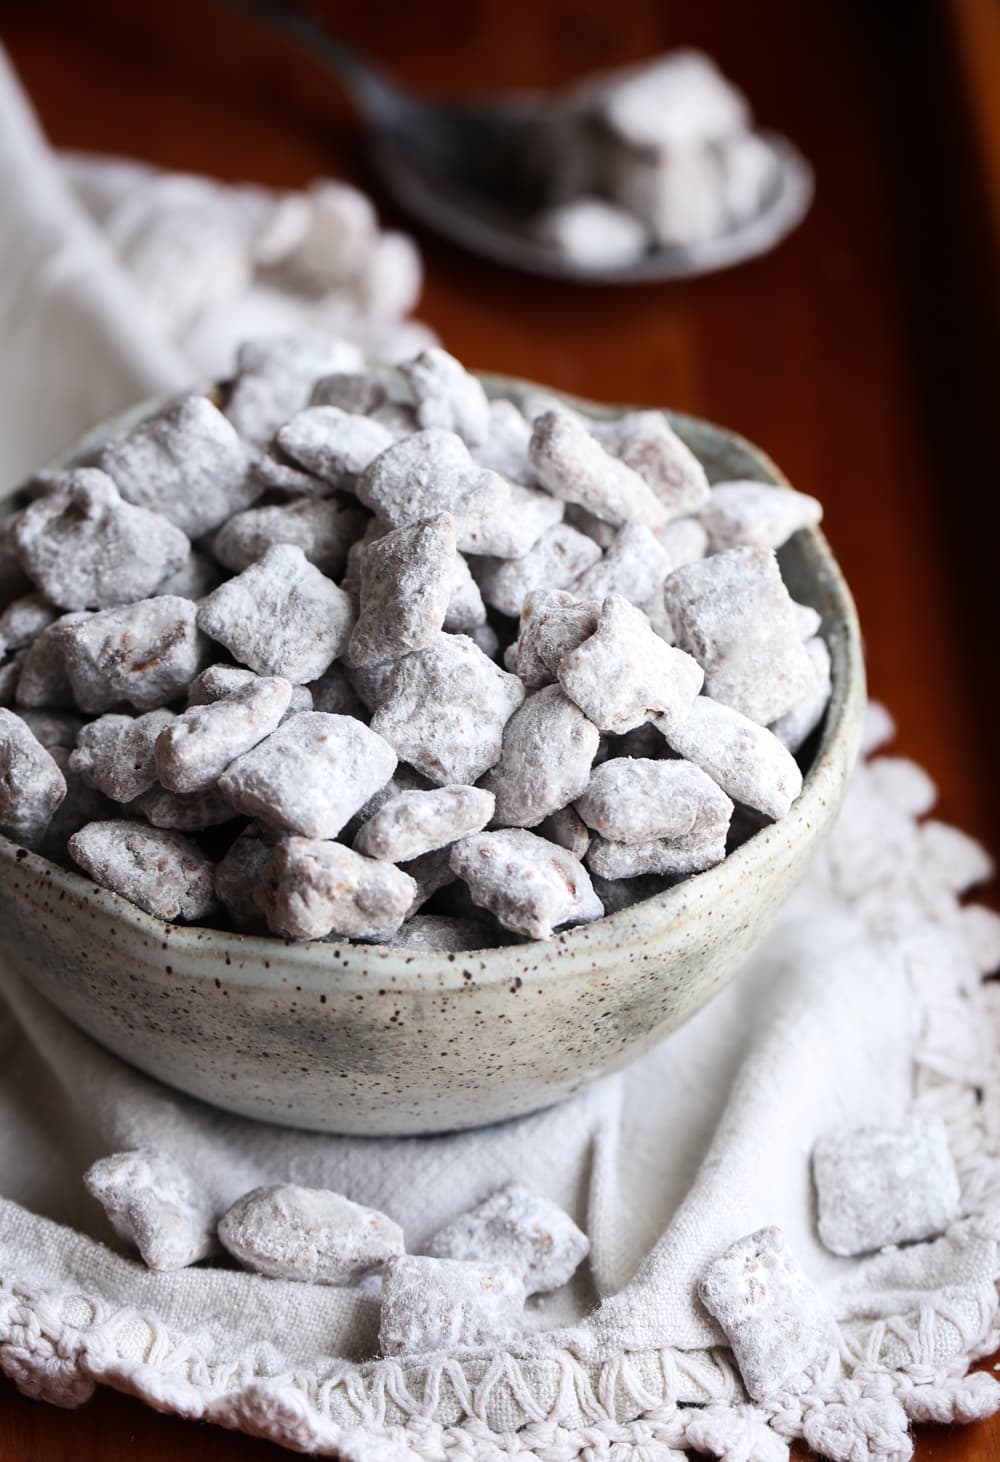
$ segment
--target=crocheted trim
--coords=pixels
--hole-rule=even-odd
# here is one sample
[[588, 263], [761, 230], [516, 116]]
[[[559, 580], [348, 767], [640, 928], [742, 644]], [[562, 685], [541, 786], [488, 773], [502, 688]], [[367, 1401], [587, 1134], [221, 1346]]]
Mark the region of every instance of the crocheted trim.
[[[296, 1370], [268, 1345], [229, 1363], [210, 1362], [193, 1337], [173, 1332], [152, 1314], [112, 1306], [91, 1297], [34, 1289], [9, 1278], [0, 1282], [0, 1368], [24, 1393], [63, 1406], [78, 1406], [102, 1383], [136, 1396], [159, 1409], [236, 1428], [298, 1450], [343, 1456], [353, 1462], [462, 1462], [575, 1462], [679, 1462], [685, 1448], [730, 1462], [784, 1462], [796, 1438], [834, 1462], [907, 1462], [911, 1421], [974, 1422], [1000, 1411], [1000, 1384], [987, 1372], [967, 1373], [972, 1360], [1000, 1348], [1000, 1040], [1000, 985], [983, 980], [1000, 959], [1000, 919], [959, 899], [989, 871], [989, 860], [975, 842], [941, 824], [918, 821], [913, 787], [925, 774], [897, 758], [881, 758], [859, 769], [838, 824], [814, 871], [840, 903], [862, 915], [873, 934], [892, 938], [902, 949], [925, 1023], [915, 1056], [915, 1106], [944, 1119], [961, 1181], [966, 1216], [948, 1235], [963, 1244], [988, 1245], [989, 1279], [939, 1292], [915, 1310], [891, 1317], [843, 1324], [841, 1353], [800, 1393], [749, 1405], [727, 1350], [627, 1352], [601, 1364], [584, 1363], [570, 1348], [535, 1338], [531, 1354], [499, 1352], [409, 1364], [394, 1360]], [[878, 821], [877, 857], [868, 857], [859, 879], [857, 849], [874, 816]]]

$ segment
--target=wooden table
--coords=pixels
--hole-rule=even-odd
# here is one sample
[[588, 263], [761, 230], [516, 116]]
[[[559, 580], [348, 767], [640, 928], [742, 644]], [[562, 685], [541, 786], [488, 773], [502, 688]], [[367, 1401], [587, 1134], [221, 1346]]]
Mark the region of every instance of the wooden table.
[[[807, 223], [772, 256], [726, 273], [681, 285], [586, 289], [531, 280], [475, 260], [423, 236], [428, 278], [420, 313], [464, 361], [604, 399], [670, 405], [724, 422], [764, 445], [797, 485], [823, 499], [830, 538], [855, 592], [866, 636], [871, 692], [890, 704], [900, 723], [898, 748], [926, 766], [940, 787], [939, 813], [998, 849], [993, 695], [998, 499], [995, 256], [1000, 237], [1000, 31], [994, 1], [759, 0], [754, 6], [714, 0], [436, 0], [405, 7], [388, 0], [328, 0], [324, 11], [343, 34], [413, 85], [450, 91], [566, 83], [597, 67], [629, 62], [681, 42], [704, 46], [748, 93], [761, 121], [792, 136], [816, 166], [819, 192]], [[370, 185], [350, 111], [319, 72], [250, 22], [197, 0], [141, 8], [121, 0], [6, 5], [2, 34], [54, 144], [120, 153], [224, 178], [296, 186], [325, 171]], [[141, 1458], [278, 1458], [280, 1449], [161, 1416], [107, 1392], [75, 1414], [35, 1405], [0, 1385], [0, 1458], [7, 1462]], [[917, 1455], [977, 1459], [1000, 1455], [999, 1422], [968, 1429], [921, 1429]], [[385, 221], [404, 222], [380, 196]]]

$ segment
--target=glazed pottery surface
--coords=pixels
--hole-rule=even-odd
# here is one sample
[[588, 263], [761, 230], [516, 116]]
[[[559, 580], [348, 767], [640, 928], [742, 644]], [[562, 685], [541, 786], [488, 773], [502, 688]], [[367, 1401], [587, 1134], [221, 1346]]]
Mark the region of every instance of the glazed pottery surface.
[[[863, 657], [852, 599], [822, 534], [812, 529], [797, 534], [779, 555], [792, 597], [819, 610], [833, 665], [833, 696], [798, 799], [785, 819], [758, 832], [719, 865], [633, 907], [544, 941], [459, 954], [417, 953], [355, 943], [297, 943], [163, 923], [81, 876], [0, 838], [0, 940], [9, 965], [78, 1026], [127, 1061], [178, 1089], [243, 1115], [324, 1131], [363, 1134], [414, 1134], [469, 1127], [526, 1113], [564, 1097], [630, 1061], [687, 1020], [737, 974], [802, 876], [837, 812], [857, 750], [865, 698]], [[703, 461], [711, 481], [738, 478], [783, 483], [773, 464], [746, 441], [708, 423], [668, 413], [672, 425]], [[86, 438], [62, 463], [79, 461], [107, 438], [128, 429], [154, 408], [149, 403], [125, 413]], [[489, 394], [517, 396], [538, 387], [484, 376]], [[622, 410], [564, 398], [578, 410], [606, 418]]]

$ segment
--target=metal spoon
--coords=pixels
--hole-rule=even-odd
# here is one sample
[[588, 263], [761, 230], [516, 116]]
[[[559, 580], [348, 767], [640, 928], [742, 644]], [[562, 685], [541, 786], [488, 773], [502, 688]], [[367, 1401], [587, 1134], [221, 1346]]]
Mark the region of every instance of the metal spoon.
[[692, 246], [656, 247], [629, 264], [600, 269], [573, 261], [531, 235], [533, 218], [546, 201], [548, 178], [558, 148], [557, 127], [566, 111], [544, 93], [511, 93], [484, 103], [420, 98], [392, 81], [303, 10], [271, 0], [230, 0], [231, 4], [270, 24], [306, 49], [343, 84], [367, 124], [374, 164], [399, 203], [424, 224], [474, 253], [530, 273], [591, 283], [631, 283], [687, 277], [724, 268], [770, 250], [801, 221], [813, 197], [812, 169], [793, 145], [777, 134], [758, 133], [771, 150], [775, 163], [773, 180], [757, 216], [715, 238]]

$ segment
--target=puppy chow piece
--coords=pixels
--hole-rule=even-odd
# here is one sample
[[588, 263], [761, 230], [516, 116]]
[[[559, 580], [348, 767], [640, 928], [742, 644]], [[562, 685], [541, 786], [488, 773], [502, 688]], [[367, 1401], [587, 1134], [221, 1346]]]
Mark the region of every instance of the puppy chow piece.
[[561, 408], [543, 413], [534, 421], [530, 449], [530, 458], [539, 482], [552, 494], [568, 502], [577, 503], [603, 520], [616, 526], [631, 522], [641, 523], [655, 531], [663, 527], [669, 517], [662, 503], [639, 474], [617, 458], [609, 454], [579, 420]]
[[455, 844], [450, 855], [451, 868], [466, 883], [474, 903], [489, 910], [505, 928], [534, 939], [549, 938], [555, 929], [568, 923], [587, 922], [600, 917], [603, 910], [582, 864], [565, 849], [521, 828], [475, 834]]
[[646, 223], [658, 244], [669, 247], [689, 247], [717, 238], [728, 222], [721, 158], [715, 150], [707, 147], [679, 147], [667, 150], [634, 150], [625, 156], [616, 168], [613, 177], [616, 200]]
[[360, 611], [349, 644], [349, 660], [356, 667], [383, 663], [411, 652], [428, 648], [441, 631], [452, 595], [457, 557], [454, 518], [448, 512], [391, 531], [367, 546], [361, 557]]
[[178, 794], [208, 790], [234, 760], [250, 750], [279, 726], [290, 703], [292, 687], [288, 681], [280, 678], [259, 677], [243, 687], [208, 704], [191, 706], [162, 729], [155, 746], [156, 776], [163, 787]]
[[935, 819], [926, 819], [917, 830], [920, 858], [930, 877], [956, 896], [964, 894], [978, 885], [991, 879], [996, 869], [992, 859], [981, 843], [962, 830]]
[[[219, 663], [206, 667], [191, 683], [188, 694], [188, 707], [208, 705], [223, 699], [258, 683], [261, 678], [254, 672], [239, 666]], [[310, 687], [295, 684], [291, 689], [291, 695], [283, 720], [301, 712], [324, 708], [315, 705]]]
[[568, 850], [574, 857], [583, 860], [588, 850], [591, 838], [590, 830], [572, 807], [567, 806], [546, 817], [536, 828], [538, 835]]
[[266, 921], [254, 897], [256, 890], [266, 878], [275, 846], [282, 835], [276, 830], [258, 821], [252, 821], [237, 836], [214, 870], [214, 888], [216, 897], [225, 909], [234, 928], [241, 933], [267, 933]]
[[349, 1285], [404, 1251], [402, 1228], [384, 1214], [358, 1204], [333, 1191], [288, 1184], [254, 1189], [237, 1200], [220, 1219], [217, 1232], [223, 1245], [245, 1268], [274, 1278], [332, 1285]]
[[40, 743], [20, 716], [6, 709], [0, 709], [0, 830], [15, 842], [32, 843], [42, 835], [67, 791], [65, 778], [49, 751]]
[[339, 575], [344, 569], [349, 548], [365, 529], [367, 517], [359, 508], [334, 497], [306, 497], [288, 503], [249, 509], [230, 518], [215, 536], [212, 545], [213, 557], [234, 573], [239, 573], [263, 557], [272, 545], [280, 543], [294, 544], [301, 548], [306, 558], [327, 575]]
[[670, 521], [657, 535], [658, 541], [668, 556], [670, 563], [670, 572], [689, 563], [695, 562], [704, 557], [708, 547], [708, 535], [701, 521], [695, 517], [679, 517]]
[[200, 1188], [186, 1168], [163, 1152], [144, 1148], [113, 1154], [92, 1164], [82, 1178], [89, 1193], [101, 1204], [115, 1233], [135, 1246], [147, 1267], [154, 1271], [176, 1270], [196, 1263], [216, 1252], [214, 1207], [208, 1195]]
[[199, 848], [179, 833], [152, 828], [136, 821], [112, 820], [87, 824], [69, 839], [68, 850], [71, 858], [99, 885], [127, 899], [149, 914], [165, 920], [196, 921], [209, 913], [213, 905], [212, 863]]
[[[279, 426], [308, 404], [313, 387], [318, 380], [335, 372], [360, 370], [363, 365], [362, 351], [353, 341], [333, 340], [323, 332], [304, 330], [281, 336], [269, 336], [244, 341], [237, 353], [238, 386], [242, 386], [249, 380], [257, 383], [266, 382], [268, 389], [266, 399], [273, 413], [263, 440], [268, 440]], [[258, 403], [263, 405], [264, 397], [258, 395]]]
[[601, 551], [593, 541], [568, 525], [558, 524], [546, 531], [523, 556], [512, 559], [484, 559], [477, 564], [475, 574], [485, 602], [510, 617], [518, 617], [527, 594], [539, 588], [564, 588], [574, 583], [581, 574], [600, 559]]
[[591, 427], [593, 434], [607, 451], [637, 473], [652, 490], [671, 519], [684, 516], [701, 508], [709, 497], [709, 485], [705, 471], [698, 459], [672, 428], [663, 413], [656, 411], [630, 412], [609, 421], [599, 421]]
[[576, 799], [575, 809], [587, 825], [609, 842], [644, 843], [660, 839], [677, 840], [697, 831], [716, 829], [724, 838], [733, 806], [709, 775], [689, 761], [614, 757], [594, 769], [584, 793]]
[[371, 417], [347, 412], [335, 406], [310, 406], [298, 413], [277, 432], [276, 441], [278, 448], [295, 463], [314, 475], [336, 486], [358, 475], [382, 452], [393, 444], [394, 437], [387, 428]]
[[349, 413], [367, 415], [384, 404], [388, 400], [386, 381], [382, 373], [374, 369], [352, 371], [340, 371], [324, 376], [315, 382], [309, 400], [309, 406], [332, 406]]
[[592, 196], [580, 196], [549, 208], [534, 221], [533, 232], [536, 238], [568, 261], [588, 270], [613, 270], [633, 263], [645, 253], [649, 244], [648, 231], [638, 218], [604, 199]]
[[16, 687], [15, 696], [17, 705], [32, 708], [74, 708], [76, 704], [73, 691], [66, 669], [64, 655], [65, 648], [64, 633], [66, 627], [89, 618], [89, 612], [82, 611], [65, 614], [41, 631], [23, 653], [15, 681]]
[[0, 614], [0, 660], [25, 648], [49, 625], [58, 618], [58, 612], [43, 595], [35, 593], [12, 600]]
[[396, 863], [405, 862], [452, 843], [459, 838], [484, 828], [493, 816], [495, 799], [490, 791], [468, 786], [454, 786], [422, 791], [403, 791], [380, 807], [362, 827], [353, 842], [355, 850], [369, 857]]
[[421, 428], [434, 428], [456, 433], [471, 447], [477, 447], [488, 440], [491, 430], [490, 406], [482, 386], [454, 357], [438, 347], [432, 347], [421, 352], [414, 359], [400, 363], [399, 370], [407, 383], [415, 401], [417, 418]]
[[921, 818], [932, 809], [938, 798], [937, 787], [925, 770], [916, 763], [902, 757], [882, 755], [870, 762], [866, 769], [865, 783], [873, 789], [877, 796], [895, 810], [914, 818]]
[[600, 734], [574, 702], [569, 699], [558, 685], [548, 685], [528, 696], [508, 721], [503, 734], [501, 758], [482, 783], [496, 797], [495, 822], [502, 827], [532, 827], [574, 801], [588, 785]]
[[475, 783], [500, 757], [503, 728], [524, 697], [524, 689], [517, 677], [500, 670], [468, 637], [442, 634], [432, 646], [397, 661], [386, 694], [373, 715], [371, 729], [386, 739], [399, 755], [436, 784]]
[[396, 528], [449, 511], [455, 516], [458, 551], [474, 553], [493, 553], [487, 528], [510, 516], [510, 486], [500, 475], [475, 465], [464, 442], [455, 433], [430, 428], [401, 439], [380, 454], [358, 478], [356, 492], [361, 502], [385, 521], [389, 527]]
[[591, 840], [586, 858], [587, 866], [594, 875], [610, 881], [624, 880], [652, 874], [672, 878], [686, 877], [706, 870], [723, 861], [726, 855], [727, 832], [733, 804], [719, 791], [720, 806], [713, 824], [705, 827], [697, 827], [688, 833], [672, 839], [662, 838], [639, 842], [610, 841], [598, 835]]
[[397, 662], [390, 661], [366, 667], [349, 667], [348, 672], [349, 682], [360, 702], [369, 714], [374, 713], [389, 696]]
[[500, 639], [492, 625], [487, 622], [473, 627], [467, 635], [490, 660], [498, 660], [500, 655]]
[[392, 776], [397, 760], [394, 750], [382, 737], [352, 718], [315, 712], [293, 716], [257, 746], [236, 759], [218, 779], [218, 791], [238, 812], [313, 838], [334, 838], [353, 814]]
[[4, 662], [0, 662], [0, 707], [10, 707], [15, 704], [21, 668], [27, 653], [26, 651], [21, 651], [14, 654]]
[[156, 710], [137, 717], [118, 714], [106, 714], [82, 727], [70, 759], [70, 767], [90, 786], [97, 789], [113, 802], [128, 803], [154, 786], [157, 778], [154, 753], [158, 736], [176, 719], [170, 710]]
[[743, 546], [777, 550], [799, 529], [817, 525], [822, 520], [822, 506], [816, 498], [791, 489], [757, 482], [740, 480], [715, 483], [699, 515], [709, 535], [712, 550], [716, 552]]
[[792, 601], [800, 638], [807, 643], [820, 633], [822, 622], [822, 617], [819, 612], [809, 606]]
[[177, 793], [156, 785], [136, 797], [128, 810], [140, 813], [153, 827], [184, 832], [196, 832], [232, 821], [238, 815], [233, 807], [215, 788], [189, 793]]
[[60, 803], [41, 837], [35, 842], [35, 848], [46, 857], [64, 866], [68, 865], [67, 846], [70, 837], [88, 823], [114, 818], [122, 814], [122, 808], [112, 802], [96, 789], [89, 786], [71, 765], [71, 753], [67, 747], [55, 744], [47, 748], [66, 781], [66, 796]]
[[324, 498], [333, 494], [335, 490], [328, 481], [293, 464], [278, 448], [275, 442], [271, 441], [267, 450], [258, 454], [251, 460], [250, 471], [260, 486], [260, 492], [269, 491], [287, 498]]
[[792, 753], [797, 752], [823, 718], [832, 691], [831, 658], [825, 642], [816, 636], [804, 643], [816, 673], [816, 688], [769, 727], [774, 736]]
[[213, 591], [225, 577], [219, 565], [205, 554], [192, 550], [183, 566], [163, 580], [157, 589], [161, 595], [171, 595], [198, 601]]
[[236, 660], [262, 675], [279, 676], [299, 684], [319, 678], [347, 645], [353, 621], [353, 610], [348, 595], [305, 558], [301, 548], [290, 544], [276, 544], [255, 564], [221, 586], [200, 604], [197, 615], [199, 628], [226, 648]]
[[464, 557], [456, 552], [454, 557], [450, 593], [443, 626], [444, 630], [451, 633], [470, 633], [483, 628], [487, 622], [486, 608], [478, 586]]
[[468, 1347], [494, 1346], [511, 1338], [521, 1324], [526, 1290], [515, 1265], [481, 1263], [405, 1255], [392, 1259], [386, 1266], [383, 1282], [379, 1340], [382, 1356], [416, 1355]]
[[33, 710], [24, 708], [18, 712], [37, 740], [46, 748], [61, 747], [70, 752], [75, 746], [80, 732], [85, 724], [82, 718], [68, 711], [57, 711]]
[[869, 1126], [833, 1133], [818, 1140], [813, 1150], [813, 1175], [817, 1194], [819, 1236], [827, 1249], [839, 1255], [856, 1255], [893, 1245], [938, 1237], [960, 1214], [960, 1187], [943, 1123], [937, 1116], [912, 1116], [893, 1126]]
[[672, 648], [654, 632], [645, 615], [620, 595], [611, 595], [603, 602], [596, 632], [561, 659], [558, 668], [558, 680], [565, 692], [600, 730], [622, 734], [656, 715], [665, 726], [683, 723], [702, 686], [703, 673], [699, 664], [682, 650]]
[[654, 151], [688, 147], [701, 143], [722, 143], [731, 135], [747, 132], [751, 120], [748, 105], [743, 94], [730, 84], [707, 55], [694, 49], [682, 49], [612, 75], [601, 84], [596, 100], [598, 115], [615, 136], [634, 147]]
[[408, 874], [390, 863], [367, 858], [340, 843], [294, 836], [276, 844], [264, 883], [257, 889], [256, 902], [265, 913], [271, 932], [293, 939], [316, 940], [331, 935], [359, 938], [391, 932], [403, 922], [417, 894], [417, 884]]
[[118, 608], [108, 609], [70, 622], [66, 617], [51, 628], [58, 633], [65, 669], [78, 707], [95, 715], [127, 701], [139, 712], [159, 708], [183, 695], [204, 661], [206, 644], [195, 623], [199, 610], [193, 602], [174, 596], [159, 596]]
[[606, 917], [621, 912], [661, 893], [670, 886], [670, 882], [662, 877], [653, 875], [640, 875], [626, 879], [605, 879], [591, 870], [593, 886], [604, 907]]
[[232, 514], [250, 505], [261, 490], [248, 471], [248, 453], [231, 423], [205, 396], [189, 395], [102, 449], [97, 464], [114, 482], [122, 497], [136, 506], [160, 513], [194, 540], [217, 527]]
[[350, 716], [363, 721], [368, 720], [368, 709], [359, 697], [343, 667], [333, 663], [322, 677], [301, 688], [309, 692], [312, 703], [311, 708], [324, 713]]
[[376, 406], [368, 413], [374, 420], [386, 427], [397, 441], [418, 431], [419, 427], [414, 409], [410, 406], [392, 401], [388, 401]]
[[510, 1184], [441, 1228], [426, 1245], [428, 1254], [441, 1259], [474, 1260], [495, 1265], [513, 1264], [520, 1270], [527, 1295], [555, 1290], [567, 1282], [591, 1249], [587, 1237], [558, 1205], [524, 1185]]
[[739, 1239], [709, 1265], [699, 1284], [699, 1297], [724, 1330], [749, 1395], [759, 1402], [782, 1391], [801, 1391], [808, 1384], [803, 1373], [827, 1360], [838, 1347], [838, 1326], [824, 1299], [803, 1272], [780, 1229], [771, 1226]]
[[512, 482], [530, 486], [535, 480], [528, 453], [532, 425], [512, 401], [502, 398], [489, 402], [490, 423], [488, 435], [473, 451], [477, 463], [498, 473]]
[[387, 936], [385, 942], [390, 948], [425, 953], [443, 952], [461, 952], [493, 947], [498, 943], [496, 931], [484, 922], [469, 918], [417, 914], [402, 925], [394, 934]]
[[21, 566], [14, 540], [14, 534], [20, 513], [14, 512], [0, 518], [0, 605], [4, 605], [30, 592], [32, 587]]
[[521, 608], [519, 637], [511, 647], [511, 662], [509, 667], [519, 675], [528, 692], [555, 681], [559, 665], [565, 656], [577, 648], [597, 630], [602, 602], [578, 598], [574, 593], [542, 588], [527, 593]]
[[679, 647], [694, 657], [705, 671], [705, 694], [761, 724], [769, 725], [801, 702], [816, 689], [816, 671], [800, 637], [793, 605], [772, 550], [742, 548], [719, 553], [674, 571], [664, 584], [664, 603]]
[[608, 548], [615, 539], [617, 529], [613, 525], [602, 520], [578, 504], [567, 503], [564, 515], [565, 521], [592, 539], [603, 549]]
[[401, 870], [413, 879], [416, 889], [411, 905], [404, 918], [409, 919], [441, 889], [457, 882], [457, 876], [451, 867], [450, 860], [451, 844], [427, 853], [399, 865]]
[[696, 699], [686, 720], [668, 727], [656, 721], [673, 750], [702, 769], [734, 800], [778, 820], [786, 814], [802, 789], [802, 774], [792, 755], [770, 731], [703, 694]]
[[580, 575], [573, 584], [573, 591], [581, 597], [602, 601], [612, 593], [620, 594], [634, 604], [643, 607], [660, 598], [664, 580], [673, 567], [669, 556], [655, 536], [645, 526], [629, 523], [618, 530], [613, 541], [602, 557]]
[[494, 508], [483, 516], [472, 537], [473, 546], [465, 551], [500, 559], [520, 559], [534, 547], [546, 532], [562, 522], [565, 512], [564, 504], [558, 499], [541, 490], [516, 483], [508, 483], [508, 496], [497, 496]]
[[[354, 286], [363, 313], [373, 318], [376, 326], [369, 348], [375, 358], [404, 359], [424, 336], [433, 336], [414, 321], [402, 320], [417, 307], [423, 284], [423, 267], [420, 252], [409, 235], [390, 230], [379, 231], [366, 257]], [[384, 322], [387, 345], [382, 345], [377, 322]]]
[[143, 599], [155, 593], [164, 580], [183, 569], [191, 552], [187, 536], [163, 515], [124, 501], [111, 478], [97, 469], [83, 468], [55, 475], [54, 486], [27, 506], [18, 519], [15, 536], [24, 569], [52, 603], [65, 610], [103, 608]]

